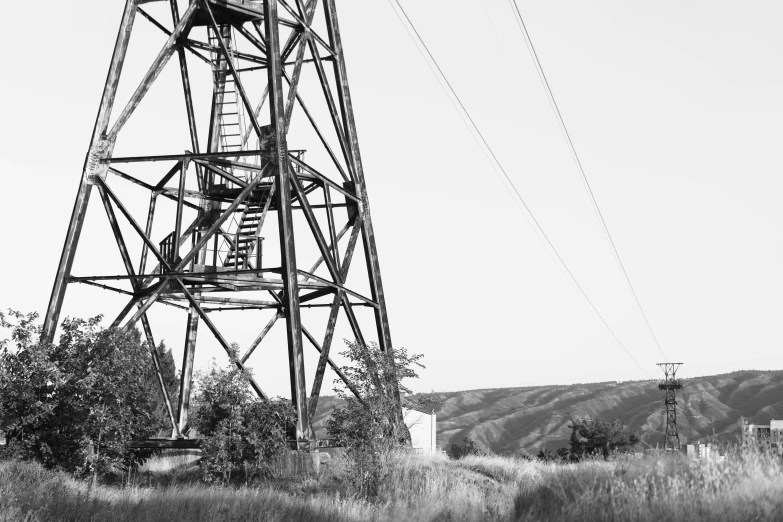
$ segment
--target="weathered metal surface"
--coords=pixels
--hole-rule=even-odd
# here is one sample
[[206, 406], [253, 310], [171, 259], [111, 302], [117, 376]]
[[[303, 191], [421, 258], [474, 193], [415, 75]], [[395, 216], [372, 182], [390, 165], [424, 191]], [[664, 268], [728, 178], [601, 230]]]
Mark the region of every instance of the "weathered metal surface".
[[127, 0], [104, 89], [103, 94], [86, 158], [80, 183], [65, 240], [42, 330], [42, 339], [50, 343], [54, 337], [66, 289], [67, 280], [70, 275], [90, 196], [91, 185], [89, 181], [91, 152], [97, 143], [105, 133], [116, 95], [116, 91], [126, 54], [136, 12], [136, 0]]
[[[326, 365], [328, 361], [330, 350], [333, 340], [334, 332], [342, 300], [342, 296], [339, 293], [335, 295], [332, 303], [321, 352], [311, 393], [311, 399], [310, 410], [311, 420], [314, 417], [321, 390]], [[354, 218], [353, 223], [353, 229], [348, 244], [346, 248], [345, 257], [342, 264], [342, 274], [344, 279], [347, 274], [350, 267], [360, 231], [360, 226]]]
[[338, 25], [336, 9], [334, 0], [324, 0], [330, 44], [341, 58], [333, 63], [338, 79], [337, 89], [340, 94], [340, 100], [355, 169], [355, 183], [362, 202], [362, 224], [364, 248], [367, 259], [367, 265], [371, 286], [373, 300], [380, 304], [376, 313], [376, 320], [381, 349], [385, 351], [391, 350], [391, 337], [386, 309], [376, 245], [362, 163], [359, 149], [358, 140], [350, 95], [346, 68], [342, 55], [342, 45]]
[[283, 317], [282, 312], [278, 311], [269, 321], [262, 331], [256, 338], [248, 349], [243, 357], [240, 362], [245, 363], [255, 350], [260, 344], [272, 328], [277, 321], [279, 319]]
[[[345, 62], [343, 58], [342, 45], [336, 9], [335, 0], [324, 0], [324, 6], [330, 43], [339, 58], [333, 64], [338, 81], [337, 87], [353, 161], [356, 187], [362, 201], [362, 235], [367, 267], [373, 298], [379, 305], [375, 310], [377, 333], [381, 350], [387, 353], [389, 357], [393, 357], [393, 348], [377, 250], [374, 230], [370, 213], [369, 201], [361, 158]], [[399, 390], [395, 389], [395, 397], [400, 406], [397, 421], [400, 426], [404, 428]]]
[[359, 196], [351, 193], [347, 190], [314, 169], [299, 159], [291, 157], [292, 162], [312, 175], [320, 181], [328, 185], [335, 190], [336, 190], [346, 197], [355, 201], [360, 202]]
[[231, 362], [240, 369], [252, 388], [261, 399], [268, 400], [267, 396], [262, 390], [254, 378], [247, 370], [242, 362], [237, 358], [230, 345], [223, 336], [192, 295], [185, 287], [180, 280], [176, 280], [183, 292], [190, 302], [192, 308], [196, 310], [199, 316], [221, 345], [231, 359]]
[[[296, 99], [313, 128], [332, 161], [334, 166], [337, 168], [344, 181], [348, 181], [348, 177], [344, 169], [330, 145], [324, 136], [319, 126], [299, 94], [297, 92]], [[289, 85], [291, 81], [283, 70], [283, 74]]]
[[[155, 19], [142, 9], [138, 7], [137, 11], [149, 21], [157, 28], [161, 31], [168, 36], [171, 36], [171, 32], [167, 29]], [[209, 60], [200, 53], [193, 48], [193, 46], [186, 44], [182, 46], [189, 51], [195, 56], [205, 62], [209, 63]], [[179, 19], [179, 15], [177, 12], [177, 22]], [[145, 3], [143, 0], [139, 3]], [[156, 0], [161, 1], [163, 0]]]
[[[307, 42], [309, 38], [309, 30], [303, 32], [299, 32], [298, 36], [299, 40], [297, 50], [297, 56], [295, 62], [294, 69], [289, 86], [289, 90], [285, 110], [285, 131], [289, 129], [300, 78]], [[315, 11], [317, 0], [311, 0], [306, 8], [300, 4], [300, 8], [305, 15], [305, 20], [304, 25], [309, 26], [312, 22]]]
[[192, 3], [182, 18], [161, 50], [148, 71], [140, 82], [136, 90], [121, 113], [118, 117], [108, 135], [109, 141], [114, 141], [117, 135], [126, 123], [159, 75], [177, 47], [179, 39], [188, 33], [192, 25], [194, 16], [198, 9], [198, 3]]
[[[159, 359], [156, 347], [149, 322], [145, 314], [142, 318], [143, 327], [158, 380], [164, 402], [175, 434], [179, 435], [176, 425], [168, 392], [161, 371]], [[132, 261], [110, 201], [101, 186], [99, 188], [101, 198], [126, 270], [129, 276], [135, 276], [135, 272], [133, 266]], [[140, 289], [139, 281], [135, 278], [130, 279], [134, 292], [138, 292]]]
[[130, 163], [168, 161], [181, 161], [186, 159], [193, 160], [209, 160], [233, 157], [263, 156], [268, 155], [268, 151], [260, 150], [246, 150], [248, 151], [226, 152], [198, 153], [168, 154], [164, 155], [129, 156], [130, 157], [113, 157], [102, 160], [105, 163], [113, 164], [118, 163]]
[[[326, 360], [332, 369], [359, 401], [365, 404], [363, 399], [354, 384], [344, 373], [339, 366], [334, 363], [326, 354]], [[305, 336], [321, 355], [324, 354], [323, 350], [313, 335], [303, 326], [303, 332]]]
[[278, 217], [283, 285], [284, 313], [287, 326], [287, 333], [291, 394], [297, 413], [296, 438], [310, 440], [315, 437], [307, 412], [303, 347], [299, 301], [299, 288], [297, 278], [295, 244], [293, 232], [293, 219], [291, 205], [291, 194], [289, 158], [285, 136], [286, 130], [283, 96], [276, 0], [264, 0], [266, 45], [269, 58], [268, 81], [270, 96], [270, 114], [275, 140]]
[[[179, 271], [189, 263], [220, 229], [220, 226], [231, 217], [239, 205], [242, 204], [263, 177], [263, 173], [259, 173], [254, 179], [240, 194], [235, 201], [231, 203], [221, 215], [204, 234], [203, 236], [172, 270]], [[125, 326], [129, 327], [136, 323], [144, 312], [153, 305], [165, 288], [165, 284], [161, 286], [149, 295], [147, 301], [131, 318]], [[150, 243], [148, 238], [143, 237], [146, 243]]]
[[[202, 0], [191, 2], [181, 18], [175, 0], [169, 0], [172, 31], [140, 9], [142, 15], [169, 37], [110, 129], [108, 123], [136, 7], [145, 0], [128, 0], [119, 35], [45, 323], [44, 335], [53, 336], [67, 283], [76, 282], [130, 297], [112, 324], [132, 328], [140, 321], [150, 346], [155, 347], [148, 317], [161, 304], [188, 312], [179, 399], [175, 413], [167, 397], [173, 436], [187, 435], [194, 357], [202, 321], [210, 332], [241, 371], [250, 357], [262, 358], [268, 353], [269, 331], [284, 317], [292, 402], [297, 411], [295, 447], [316, 448], [312, 424], [327, 366], [353, 391], [357, 391], [330, 355], [339, 317], [345, 317], [356, 341], [367, 347], [366, 331], [354, 312], [356, 306], [370, 307], [380, 348], [391, 355], [391, 343], [383, 289], [334, 2], [323, 0], [322, 16], [317, 0], [265, 0], [251, 4], [233, 0]], [[113, 143], [176, 52], [190, 151], [162, 154], [113, 157]], [[97, 184], [126, 273], [72, 276], [70, 272], [92, 185]], [[209, 315], [218, 312], [243, 312], [249, 324], [258, 324], [261, 330], [240, 359]], [[107, 172], [150, 192], [149, 206], [137, 219], [123, 200], [120, 189], [106, 183]], [[210, 111], [199, 111], [192, 93], [200, 77], [196, 66], [189, 70], [186, 51], [208, 64], [212, 92]], [[269, 214], [276, 214], [280, 266], [261, 265], [263, 232]], [[288, 150], [291, 123], [310, 127], [322, 153], [305, 156], [305, 150]], [[305, 385], [304, 338], [320, 352], [309, 400]], [[330, 309], [324, 331], [312, 332], [303, 327], [302, 309]], [[313, 239], [319, 256], [307, 271], [297, 264], [297, 243]], [[142, 246], [132, 254], [140, 263], [134, 268], [129, 247], [138, 243], [125, 243], [114, 209], [130, 224]], [[161, 178], [151, 182], [148, 175], [136, 175], [135, 165], [151, 165], [156, 162], [167, 164]], [[327, 110], [322, 116], [310, 111], [303, 97], [320, 96]], [[202, 148], [197, 131], [209, 112], [208, 141]], [[175, 202], [174, 214], [160, 214], [159, 196]], [[199, 42], [192, 26], [207, 25], [208, 42]], [[268, 292], [272, 299], [245, 298], [237, 292]], [[242, 78], [255, 71], [266, 79], [266, 86]], [[363, 262], [353, 259], [360, 235], [365, 253]], [[176, 441], [158, 440], [145, 447], [176, 447]], [[307, 226], [294, 231], [295, 213], [301, 212]], [[266, 397], [253, 376], [248, 374], [249, 384], [260, 397]], [[273, 315], [261, 324], [253, 314], [272, 309]], [[110, 281], [129, 281], [132, 293], [111, 285]], [[185, 228], [186, 209], [197, 210], [197, 217]], [[365, 294], [359, 278], [367, 278], [371, 294]], [[303, 81], [317, 81], [316, 89], [303, 88]], [[238, 38], [250, 46], [237, 51]], [[270, 125], [266, 125], [262, 110], [268, 110]], [[157, 351], [151, 353], [158, 368]], [[289, 83], [285, 97], [283, 82]]]
[[187, 433], [189, 420], [190, 402], [192, 387], [196, 343], [198, 332], [199, 318], [197, 310], [191, 305], [188, 310], [188, 316], [186, 330], [185, 344], [183, 354], [183, 360], [180, 375], [180, 390], [177, 411], [177, 428], [180, 433]]

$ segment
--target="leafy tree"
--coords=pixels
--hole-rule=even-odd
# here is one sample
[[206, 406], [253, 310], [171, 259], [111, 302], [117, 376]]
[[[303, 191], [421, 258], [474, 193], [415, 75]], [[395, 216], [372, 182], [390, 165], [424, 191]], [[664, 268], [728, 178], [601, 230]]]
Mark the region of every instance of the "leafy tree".
[[7, 315], [0, 313], [0, 327], [11, 330], [11, 338], [0, 344], [0, 429], [18, 456], [37, 459], [50, 467], [61, 467], [80, 475], [122, 472], [139, 461], [140, 453], [129, 449], [129, 441], [154, 435], [163, 425], [164, 419], [155, 416], [157, 395], [150, 396], [149, 383], [157, 379], [145, 344], [141, 342], [139, 332], [100, 328], [100, 316], [88, 320], [66, 319], [62, 325], [62, 334], [57, 344], [40, 342], [40, 326], [36, 325], [37, 315], [9, 311]]
[[546, 448], [542, 448], [536, 458], [545, 462], [577, 462], [587, 457], [600, 455], [606, 460], [615, 452], [628, 451], [641, 441], [636, 433], [627, 433], [627, 426], [619, 420], [608, 421], [604, 419], [594, 419], [590, 417], [573, 420], [570, 426], [572, 430], [569, 447], [558, 448], [554, 453]]
[[394, 449], [410, 444], [410, 435], [400, 413], [398, 399], [400, 392], [411, 393], [402, 383], [403, 379], [418, 377], [414, 367], [425, 368], [420, 362], [422, 355], [409, 355], [404, 348], [396, 349], [391, 353], [383, 353], [374, 342], [368, 347], [346, 340], [347, 349], [340, 353], [352, 363], [342, 368], [343, 373], [351, 383], [359, 398], [349, 392], [340, 380], [336, 380], [335, 393], [346, 402], [345, 408], [335, 408], [327, 422], [327, 432], [347, 448], [346, 454], [350, 469], [349, 475], [358, 494], [363, 497], [373, 497], [377, 495], [384, 473], [384, 461]]
[[226, 485], [241, 472], [247, 484], [256, 476], [268, 477], [272, 474], [276, 459], [287, 451], [286, 427], [294, 421], [294, 410], [289, 401], [264, 401], [251, 394], [246, 377], [237, 368], [222, 369], [213, 364], [209, 371], [199, 376], [199, 386], [196, 396], [193, 422], [202, 439], [202, 458], [200, 462], [204, 478], [208, 482], [222, 480]]
[[606, 461], [613, 452], [627, 450], [639, 443], [640, 439], [636, 433], [627, 433], [627, 426], [619, 420], [608, 421], [604, 419], [587, 417], [586, 418], [574, 420], [571, 425], [572, 433], [570, 439], [570, 455], [573, 460], [581, 460], [586, 456], [601, 454]]
[[473, 455], [481, 455], [485, 453], [477, 444], [475, 441], [465, 436], [461, 444], [452, 444], [446, 454], [451, 458], [456, 460]]

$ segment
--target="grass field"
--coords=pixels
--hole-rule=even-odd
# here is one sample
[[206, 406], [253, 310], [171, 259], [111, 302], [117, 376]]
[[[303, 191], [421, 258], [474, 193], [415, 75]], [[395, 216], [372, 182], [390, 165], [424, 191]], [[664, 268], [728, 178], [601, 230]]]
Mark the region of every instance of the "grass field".
[[247, 487], [227, 488], [203, 485], [192, 466], [168, 471], [165, 465], [152, 466], [157, 470], [125, 479], [124, 485], [101, 485], [93, 488], [62, 473], [45, 470], [36, 464], [10, 461], [0, 461], [0, 521], [70, 520], [77, 521], [242, 521], [455, 521], [496, 520], [501, 521], [668, 520], [717, 521], [783, 520], [783, 467], [778, 459], [757, 455], [728, 457], [724, 462], [690, 460], [661, 456], [563, 465], [531, 462], [501, 457], [470, 457], [454, 462], [441, 455], [398, 454], [389, 461], [379, 498], [371, 502], [353, 497], [338, 459], [316, 476], [303, 474]]

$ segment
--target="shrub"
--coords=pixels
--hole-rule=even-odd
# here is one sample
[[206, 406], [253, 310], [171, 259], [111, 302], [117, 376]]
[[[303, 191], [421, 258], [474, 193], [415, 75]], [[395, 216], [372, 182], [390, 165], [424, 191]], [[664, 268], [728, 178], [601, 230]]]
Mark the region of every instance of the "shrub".
[[619, 420], [609, 421], [604, 419], [587, 417], [587, 418], [574, 420], [571, 426], [572, 432], [570, 440], [570, 454], [572, 460], [580, 460], [588, 456], [601, 455], [606, 461], [612, 453], [627, 450], [639, 443], [640, 439], [636, 433], [627, 433], [627, 426]]
[[475, 441], [465, 436], [461, 444], [452, 444], [447, 451], [447, 455], [451, 458], [457, 460], [472, 455], [481, 455], [485, 453], [476, 443]]
[[420, 362], [421, 355], [409, 355], [403, 347], [390, 354], [381, 351], [375, 343], [367, 347], [346, 341], [347, 350], [340, 353], [351, 361], [352, 366], [343, 367], [342, 371], [353, 386], [353, 395], [349, 395], [342, 381], [335, 381], [338, 386], [335, 391], [339, 397], [346, 401], [346, 407], [335, 409], [327, 422], [327, 432], [348, 448], [346, 452], [350, 479], [357, 494], [361, 497], [371, 498], [378, 496], [379, 486], [385, 474], [385, 465], [394, 449], [410, 445], [410, 435], [403, 421], [399, 399], [400, 392], [411, 393], [401, 382], [404, 378], [417, 378], [413, 366], [423, 367]]
[[99, 328], [100, 316], [88, 320], [65, 319], [59, 343], [54, 344], [39, 342], [40, 328], [36, 323], [37, 315], [9, 311], [8, 315], [0, 314], [0, 326], [11, 331], [11, 339], [3, 341], [0, 347], [0, 431], [4, 431], [9, 445], [7, 452], [19, 457], [36, 459], [49, 467], [60, 467], [79, 475], [110, 473], [121, 473], [137, 464], [143, 454], [128, 447], [131, 440], [153, 436], [166, 422], [155, 415], [157, 406], [149, 392], [151, 387], [157, 380], [146, 346], [141, 342], [138, 332]]
[[541, 449], [537, 456], [538, 460], [546, 462], [577, 462], [586, 458], [601, 457], [606, 461], [613, 453], [629, 451], [641, 441], [636, 433], [627, 433], [627, 426], [619, 420], [609, 421], [604, 419], [587, 417], [586, 418], [573, 420], [570, 427], [572, 431], [569, 448], [560, 448], [554, 453], [545, 448]]
[[225, 485], [241, 474], [246, 484], [257, 477], [269, 478], [273, 473], [275, 462], [287, 451], [286, 438], [286, 427], [294, 421], [294, 410], [290, 403], [283, 400], [263, 401], [250, 393], [247, 378], [236, 368], [221, 369], [214, 365], [209, 371], [199, 376], [199, 385], [194, 413], [194, 426], [202, 438], [202, 457], [200, 464], [204, 479], [208, 482], [221, 480]]

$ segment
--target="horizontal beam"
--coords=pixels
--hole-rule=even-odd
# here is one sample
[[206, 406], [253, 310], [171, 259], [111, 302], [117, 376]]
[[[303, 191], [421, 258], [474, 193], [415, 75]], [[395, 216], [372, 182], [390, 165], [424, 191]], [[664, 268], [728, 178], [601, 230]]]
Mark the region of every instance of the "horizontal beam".
[[[117, 169], [110, 167], [108, 171], [121, 178], [131, 182], [152, 192], [156, 192], [173, 201], [177, 201], [177, 198], [173, 192], [166, 192], [166, 190], [172, 190], [176, 191], [176, 189], [165, 189], [161, 190]], [[183, 204], [188, 207], [195, 210], [202, 210], [199, 206], [183, 200]], [[206, 198], [206, 196], [196, 193], [198, 194], [193, 197]]]
[[[143, 277], [152, 279], [167, 280], [187, 279], [192, 280], [199, 280], [198, 285], [205, 284], [225, 285], [235, 287], [224, 291], [249, 291], [275, 289], [282, 289], [282, 280], [274, 279], [256, 278], [252, 280], [246, 279], [232, 279], [228, 277], [222, 277], [218, 275], [227, 273], [215, 273], [207, 274], [199, 273], [179, 272], [173, 273], [133, 276], [121, 275], [74, 277], [68, 278], [68, 282], [79, 282], [109, 280], [124, 280]], [[315, 290], [323, 289], [325, 285], [313, 283], [300, 283], [300, 289]], [[178, 292], [168, 292], [164, 295], [169, 296]], [[145, 288], [152, 291], [154, 285]], [[159, 293], [156, 288], [155, 293]]]
[[155, 187], [132, 176], [116, 169], [111, 167], [109, 167], [108, 171], [114, 174], [121, 178], [125, 179], [150, 191], [155, 191], [156, 189]]
[[[233, 298], [210, 296], [199, 296], [199, 303], [233, 304], [242, 305], [253, 305], [273, 307], [280, 307], [279, 303], [271, 301], [255, 300], [249, 299]], [[180, 300], [187, 299], [183, 296], [175, 296], [173, 299]], [[171, 299], [173, 298], [169, 296], [167, 298]]]
[[[265, 58], [247, 53], [232, 51], [232, 56], [242, 60], [248, 61], [252, 63], [257, 63], [265, 66], [267, 62]], [[191, 39], [186, 39], [186, 46], [189, 46], [210, 52], [220, 52], [220, 47], [213, 47], [206, 43]]]
[[342, 285], [332, 282], [308, 272], [298, 269], [298, 273], [323, 284], [338, 290], [343, 290], [347, 294], [357, 298], [377, 308], [379, 305], [375, 301], [349, 289]]
[[237, 178], [232, 174], [219, 168], [212, 165], [208, 162], [200, 161], [196, 160], [195, 163], [204, 167], [211, 172], [226, 179], [242, 188], [246, 187], [247, 183], [241, 179]]
[[[73, 282], [86, 281], [113, 280], [133, 279], [138, 278], [160, 279], [161, 280], [179, 278], [188, 278], [213, 277], [218, 275], [247, 274], [255, 274], [259, 272], [269, 272], [274, 273], [279, 272], [279, 268], [268, 268], [266, 269], [254, 269], [240, 270], [228, 272], [169, 272], [161, 274], [138, 274], [133, 276], [125, 275], [82, 276], [80, 277], [73, 276], [68, 280]], [[280, 282], [283, 280], [267, 280], [262, 278], [258, 278], [259, 282], [270, 281]], [[237, 279], [236, 282], [247, 281]]]
[[[281, 310], [284, 305], [276, 304], [270, 304], [268, 305], [239, 305], [215, 306], [207, 308], [205, 306], [204, 311], [208, 313], [217, 312], [246, 311], [247, 310]], [[320, 304], [308, 304], [300, 305], [300, 308], [330, 308], [334, 305], [331, 303], [322, 303]], [[374, 308], [371, 304], [360, 302], [349, 302], [348, 305], [352, 308], [361, 307]], [[172, 298], [167, 295], [167, 300], [159, 299], [159, 302], [187, 310], [188, 308], [173, 303], [168, 301]], [[178, 296], [177, 300], [182, 300]]]
[[[310, 166], [292, 155], [289, 154], [290, 160], [320, 181], [328, 185], [335, 190], [360, 204], [361, 200], [355, 195], [347, 191], [342, 187], [314, 169]], [[303, 177], [296, 173], [297, 177]]]
[[132, 292], [107, 285], [96, 283], [92, 281], [86, 280], [81, 280], [79, 281], [72, 281], [79, 283], [97, 287], [105, 290], [109, 290], [118, 293], [131, 296], [135, 296], [136, 295]]
[[[161, 24], [142, 9], [138, 7], [138, 12], [140, 13], [149, 21], [166, 35], [171, 37], [171, 32], [167, 29]], [[186, 44], [184, 47], [193, 54], [200, 59], [206, 63], [211, 64], [210, 60], [199, 53], [191, 46]], [[149, 1], [158, 1], [156, 0], [142, 0], [138, 3], [146, 3]]]
[[[259, 156], [267, 158], [271, 158], [271, 154], [267, 151], [259, 150], [253, 150], [251, 151], [222, 152], [212, 153], [191, 153], [171, 155], [138, 156], [132, 157], [119, 157], [107, 158], [100, 161], [103, 163], [122, 163], [145, 162], [168, 161], [176, 161], [221, 158]], [[260, 170], [264, 167], [256, 167]]]

